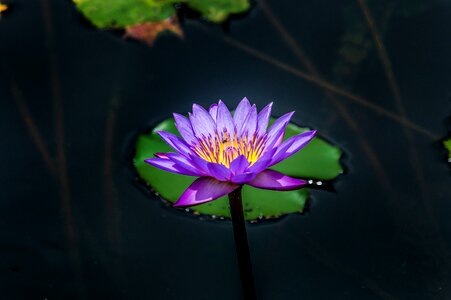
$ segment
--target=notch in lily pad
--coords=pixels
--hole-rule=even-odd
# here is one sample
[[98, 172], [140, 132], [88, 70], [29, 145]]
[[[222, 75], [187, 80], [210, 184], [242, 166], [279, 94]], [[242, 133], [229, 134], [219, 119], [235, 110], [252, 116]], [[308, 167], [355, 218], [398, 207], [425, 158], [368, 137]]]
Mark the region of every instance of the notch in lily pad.
[[[193, 182], [193, 177], [185, 176], [164, 171], [151, 166], [143, 161], [157, 153], [164, 153], [173, 151], [156, 132], [163, 131], [178, 135], [179, 133], [174, 123], [174, 119], [170, 118], [160, 123], [149, 133], [140, 135], [137, 141], [134, 161], [136, 169], [139, 175], [148, 186], [163, 199], [174, 204]], [[285, 160], [271, 167], [271, 169], [295, 178], [309, 179], [323, 181], [331, 181], [344, 172], [340, 160], [343, 152], [337, 147], [320, 137], [315, 136], [303, 149]], [[303, 212], [310, 194], [310, 190], [306, 188], [284, 192], [259, 189], [245, 184], [242, 190], [244, 214], [245, 219], [251, 221], [262, 219], [276, 218], [286, 214]], [[214, 218], [217, 217], [230, 218], [229, 199], [225, 196], [210, 202], [191, 207], [191, 211], [197, 214], [208, 215]], [[284, 138], [285, 140], [310, 130], [309, 128], [304, 128], [289, 122], [286, 128]], [[270, 118], [270, 124], [276, 119]]]

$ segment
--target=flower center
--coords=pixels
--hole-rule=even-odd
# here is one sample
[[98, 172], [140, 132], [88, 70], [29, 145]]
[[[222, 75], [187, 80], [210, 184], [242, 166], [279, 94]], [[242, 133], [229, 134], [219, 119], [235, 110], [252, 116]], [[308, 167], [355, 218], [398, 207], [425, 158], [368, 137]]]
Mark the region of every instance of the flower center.
[[240, 155], [244, 155], [252, 166], [264, 153], [264, 142], [265, 136], [257, 137], [254, 135], [249, 139], [247, 133], [239, 137], [235, 131], [232, 135], [225, 131], [217, 134], [213, 137], [209, 136], [199, 140], [198, 144], [193, 146], [194, 152], [200, 157], [207, 161], [222, 164], [227, 167], [230, 167], [230, 163]]

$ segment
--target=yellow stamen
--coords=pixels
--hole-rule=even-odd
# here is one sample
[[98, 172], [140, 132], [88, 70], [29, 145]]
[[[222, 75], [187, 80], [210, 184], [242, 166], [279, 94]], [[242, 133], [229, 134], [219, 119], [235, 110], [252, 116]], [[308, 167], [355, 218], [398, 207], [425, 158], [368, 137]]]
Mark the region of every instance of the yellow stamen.
[[194, 152], [200, 157], [207, 161], [222, 164], [227, 167], [230, 167], [231, 162], [239, 156], [244, 155], [250, 163], [250, 165], [254, 164], [264, 153], [264, 145], [265, 137], [253, 137], [249, 140], [247, 135], [239, 137], [236, 133], [231, 134], [226, 131], [218, 133], [213, 137], [208, 137], [200, 140], [198, 145], [193, 146]]

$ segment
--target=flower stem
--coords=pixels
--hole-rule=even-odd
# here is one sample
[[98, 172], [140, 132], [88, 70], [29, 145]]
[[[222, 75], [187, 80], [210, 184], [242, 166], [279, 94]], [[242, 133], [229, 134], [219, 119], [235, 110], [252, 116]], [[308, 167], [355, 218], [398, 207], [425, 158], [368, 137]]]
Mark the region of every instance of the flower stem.
[[245, 224], [241, 192], [242, 188], [240, 187], [228, 195], [232, 220], [236, 250], [238, 263], [239, 267], [243, 299], [246, 300], [252, 300], [256, 299], [256, 295], [249, 248]]

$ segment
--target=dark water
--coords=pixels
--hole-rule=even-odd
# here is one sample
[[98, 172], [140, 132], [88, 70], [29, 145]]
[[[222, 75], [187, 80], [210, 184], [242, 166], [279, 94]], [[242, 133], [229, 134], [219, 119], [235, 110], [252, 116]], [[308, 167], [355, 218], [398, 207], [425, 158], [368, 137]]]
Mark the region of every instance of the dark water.
[[[92, 30], [75, 12], [70, 1], [14, 1], [13, 9], [0, 20], [0, 127], [2, 139], [1, 155], [0, 248], [0, 299], [240, 299], [240, 287], [231, 224], [227, 222], [203, 222], [167, 208], [136, 185], [129, 159], [135, 134], [174, 112], [187, 112], [194, 101], [206, 105], [221, 98], [232, 106], [245, 95], [260, 106], [274, 100], [276, 115], [295, 109], [295, 122], [315, 127], [324, 136], [344, 149], [347, 172], [335, 184], [336, 192], [314, 191], [309, 214], [288, 216], [279, 221], [249, 226], [248, 231], [259, 299], [451, 299], [451, 171], [439, 142], [447, 133], [446, 119], [451, 113], [451, 4], [444, 1], [370, 1], [369, 7], [381, 34], [408, 119], [415, 124], [427, 129], [427, 133], [403, 128], [392, 88], [358, 4], [352, 1], [269, 1], [270, 9], [324, 79], [375, 104], [383, 110], [352, 101], [346, 96], [327, 93], [316, 84], [301, 78], [295, 69], [309, 72], [293, 45], [287, 42], [258, 3], [247, 17], [231, 22], [228, 35], [219, 27], [192, 21], [185, 22], [185, 40], [162, 37], [152, 49], [136, 42], [128, 42], [111, 33]], [[30, 136], [28, 111], [52, 159], [47, 165], [36, 145], [36, 134]], [[238, 44], [234, 40], [275, 58], [286, 65], [281, 65]], [[387, 117], [386, 111], [399, 115]]]

